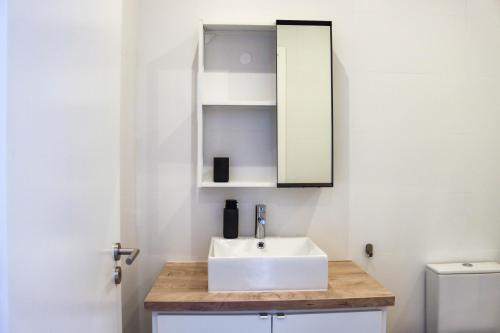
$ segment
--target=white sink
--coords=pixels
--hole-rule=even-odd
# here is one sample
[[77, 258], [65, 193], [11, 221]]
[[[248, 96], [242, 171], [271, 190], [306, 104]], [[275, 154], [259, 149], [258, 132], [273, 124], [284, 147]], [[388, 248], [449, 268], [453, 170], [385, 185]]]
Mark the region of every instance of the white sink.
[[[208, 259], [208, 287], [210, 292], [225, 291], [260, 291], [283, 290], [325, 290], [328, 286], [328, 256], [307, 237], [267, 237], [262, 240], [250, 238], [227, 239], [214, 237], [211, 242]], [[258, 249], [258, 241], [263, 241], [266, 246], [262, 249]]]

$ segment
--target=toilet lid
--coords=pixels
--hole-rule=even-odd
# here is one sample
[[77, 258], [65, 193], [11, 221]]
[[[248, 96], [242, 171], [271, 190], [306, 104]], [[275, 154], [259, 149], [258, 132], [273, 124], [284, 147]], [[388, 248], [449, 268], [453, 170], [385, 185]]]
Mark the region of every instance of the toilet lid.
[[494, 262], [472, 262], [468, 263], [450, 263], [432, 264], [428, 264], [427, 267], [430, 270], [438, 274], [475, 274], [496, 273], [500, 273], [500, 263]]

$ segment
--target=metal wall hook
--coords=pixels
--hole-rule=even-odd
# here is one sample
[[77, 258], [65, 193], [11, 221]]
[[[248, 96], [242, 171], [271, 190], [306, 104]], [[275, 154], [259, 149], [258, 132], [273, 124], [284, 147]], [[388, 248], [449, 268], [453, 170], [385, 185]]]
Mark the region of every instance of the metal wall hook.
[[373, 244], [369, 243], [365, 245], [365, 253], [367, 257], [372, 258], [374, 254], [374, 248]]

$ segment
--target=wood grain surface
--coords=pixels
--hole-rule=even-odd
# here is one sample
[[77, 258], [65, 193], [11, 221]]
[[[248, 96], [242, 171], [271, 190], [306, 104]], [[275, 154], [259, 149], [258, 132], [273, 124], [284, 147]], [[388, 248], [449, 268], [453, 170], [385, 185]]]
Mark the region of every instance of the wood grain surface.
[[328, 291], [282, 291], [260, 292], [208, 292], [207, 262], [167, 263], [152, 287], [144, 302], [145, 308], [154, 311], [168, 311], [172, 312], [183, 311], [256, 311], [303, 310], [318, 310], [356, 308], [367, 308], [391, 306], [395, 304], [395, 296], [364, 271], [351, 261], [330, 261], [329, 266], [329, 280]]

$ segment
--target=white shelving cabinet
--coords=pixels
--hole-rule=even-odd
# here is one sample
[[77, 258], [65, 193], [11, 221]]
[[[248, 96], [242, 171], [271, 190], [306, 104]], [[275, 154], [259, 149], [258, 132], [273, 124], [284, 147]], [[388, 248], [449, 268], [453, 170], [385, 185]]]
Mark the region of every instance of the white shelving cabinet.
[[[276, 126], [276, 26], [272, 24], [238, 24], [202, 23], [200, 30], [198, 54], [197, 118], [198, 126], [197, 181], [199, 187], [277, 187]], [[228, 183], [213, 183], [213, 157], [226, 157], [230, 158], [230, 178]]]

